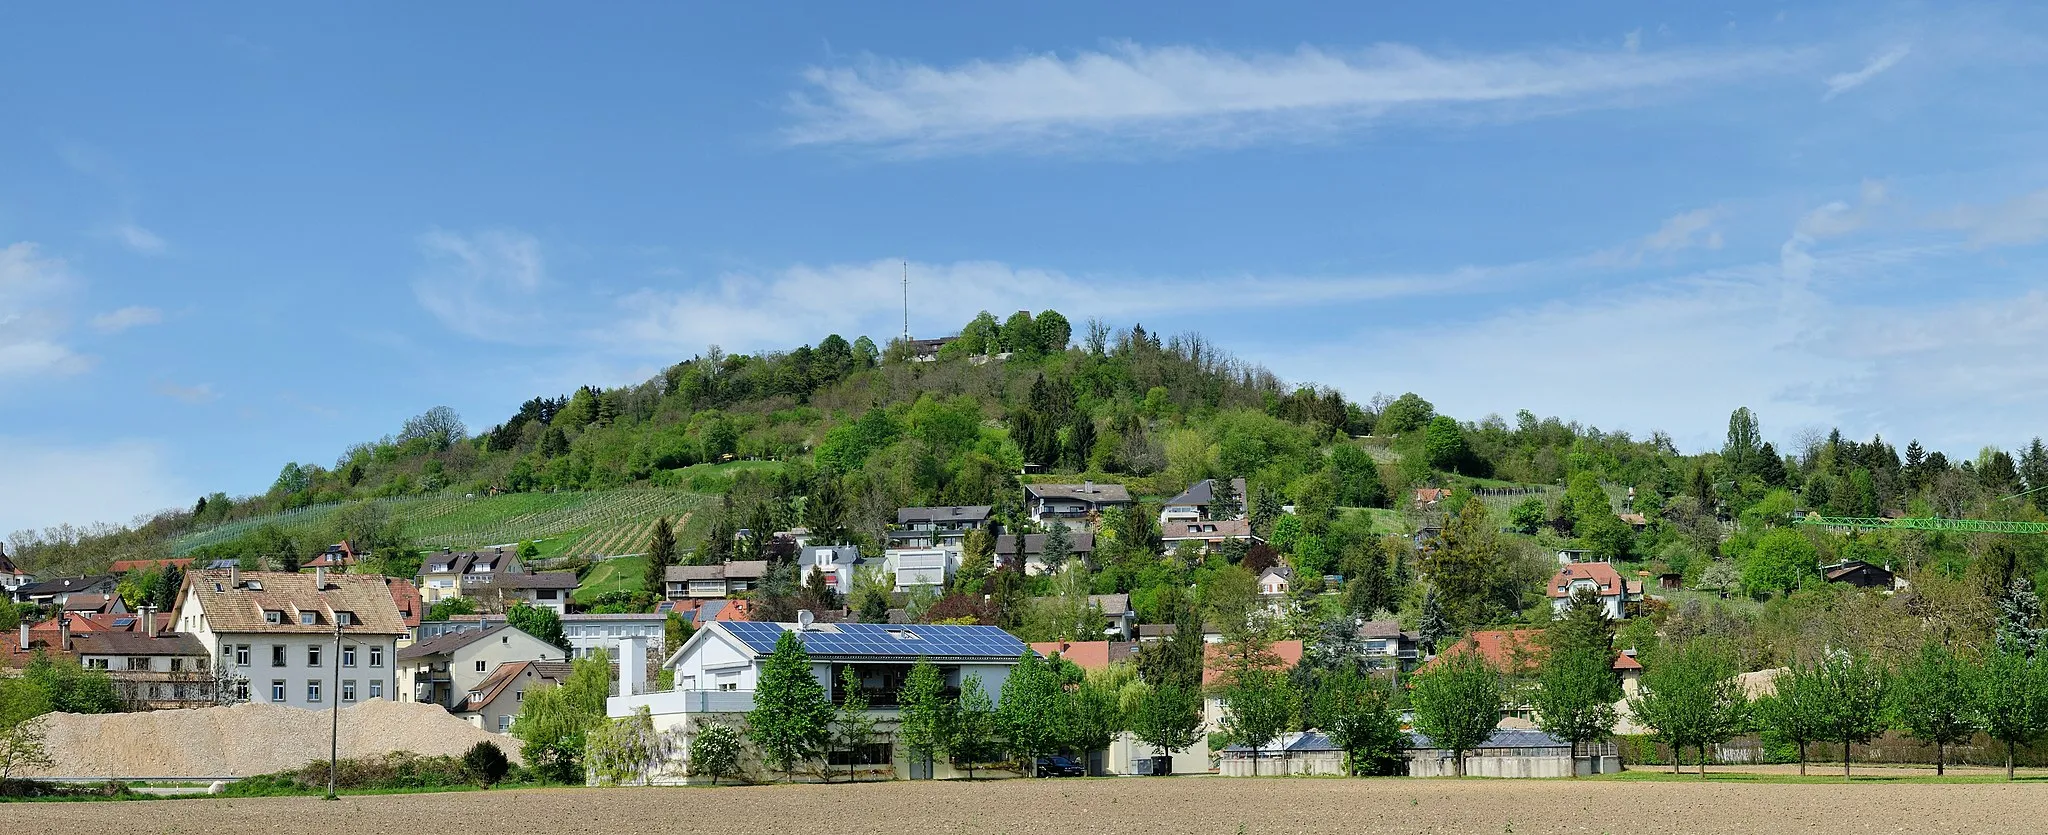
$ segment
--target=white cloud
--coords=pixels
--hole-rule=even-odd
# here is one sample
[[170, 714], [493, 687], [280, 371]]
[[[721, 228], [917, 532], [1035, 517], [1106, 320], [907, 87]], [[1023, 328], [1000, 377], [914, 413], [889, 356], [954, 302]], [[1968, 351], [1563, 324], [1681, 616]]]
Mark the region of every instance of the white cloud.
[[183, 386], [168, 382], [159, 382], [153, 386], [153, 390], [158, 394], [195, 405], [212, 401], [220, 397], [211, 384], [203, 383], [192, 386]]
[[1872, 59], [1861, 68], [1851, 72], [1839, 73], [1828, 77], [1825, 81], [1827, 91], [1822, 100], [1829, 100], [1841, 94], [1862, 86], [1878, 75], [1890, 69], [1906, 57], [1911, 51], [1911, 44], [1902, 44]]
[[1044, 54], [942, 67], [870, 57], [849, 67], [813, 67], [804, 73], [807, 89], [792, 96], [790, 110], [797, 122], [784, 135], [791, 144], [849, 144], [890, 148], [909, 153], [1005, 149], [1056, 150], [1073, 141], [1112, 138], [1191, 146], [1235, 146], [1264, 140], [1299, 141], [1398, 118], [1441, 116], [1512, 118], [1540, 107], [1544, 113], [1587, 107], [1634, 106], [1651, 99], [1645, 95], [1776, 71], [1803, 60], [1799, 53], [1769, 50], [1653, 53], [1554, 50], [1495, 54], [1432, 54], [1408, 45], [1383, 44], [1347, 52], [1304, 47], [1290, 53], [1235, 53], [1193, 46], [1153, 47], [1127, 42], [1066, 57]]
[[0, 469], [0, 508], [5, 508], [9, 529], [39, 529], [65, 523], [81, 526], [95, 522], [128, 523], [134, 516], [185, 504], [196, 491], [171, 474], [162, 447], [155, 442], [127, 440], [84, 446], [51, 443], [41, 439], [0, 436], [0, 460], [8, 463]]
[[1717, 207], [1706, 207], [1685, 212], [1666, 219], [1657, 230], [1639, 240], [1617, 247], [1596, 252], [1586, 259], [1587, 265], [1610, 267], [1640, 265], [1648, 255], [1667, 254], [1695, 248], [1719, 250], [1724, 244], [1722, 233], [1716, 226], [1723, 212]]
[[141, 306], [128, 306], [94, 317], [91, 322], [94, 329], [102, 333], [116, 333], [140, 326], [159, 324], [163, 317], [162, 312], [156, 308]]
[[167, 243], [162, 237], [150, 230], [132, 223], [121, 223], [112, 230], [115, 238], [126, 247], [138, 253], [148, 255], [161, 254], [167, 247]]
[[1957, 209], [1936, 220], [1939, 224], [1967, 231], [1973, 244], [1980, 246], [2014, 246], [2032, 244], [2048, 239], [2048, 189], [2040, 189], [1991, 206], [1968, 206]]
[[1640, 50], [1642, 38], [1642, 30], [1640, 27], [1625, 34], [1623, 44], [1624, 50], [1630, 53], [1635, 53]]
[[545, 282], [545, 265], [538, 240], [515, 231], [488, 231], [465, 235], [436, 229], [420, 237], [419, 243], [428, 263], [412, 285], [417, 301], [451, 330], [476, 338], [495, 341], [520, 341], [527, 335], [521, 331], [537, 323], [540, 318], [529, 306]]
[[91, 363], [63, 343], [64, 318], [57, 306], [59, 297], [73, 284], [62, 259], [43, 256], [34, 243], [18, 242], [0, 249], [0, 379], [48, 374], [71, 374], [85, 370]]

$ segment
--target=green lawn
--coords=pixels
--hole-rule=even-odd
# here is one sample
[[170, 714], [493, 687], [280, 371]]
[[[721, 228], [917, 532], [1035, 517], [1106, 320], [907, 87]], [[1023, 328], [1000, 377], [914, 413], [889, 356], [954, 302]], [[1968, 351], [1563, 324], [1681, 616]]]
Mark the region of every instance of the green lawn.
[[1413, 528], [1400, 510], [1377, 508], [1357, 508], [1348, 507], [1338, 509], [1342, 515], [1362, 514], [1370, 518], [1371, 532], [1377, 534], [1407, 535], [1413, 532]]
[[601, 595], [615, 591], [635, 592], [643, 590], [648, 557], [634, 556], [601, 561], [591, 568], [572, 595], [572, 603], [585, 604]]

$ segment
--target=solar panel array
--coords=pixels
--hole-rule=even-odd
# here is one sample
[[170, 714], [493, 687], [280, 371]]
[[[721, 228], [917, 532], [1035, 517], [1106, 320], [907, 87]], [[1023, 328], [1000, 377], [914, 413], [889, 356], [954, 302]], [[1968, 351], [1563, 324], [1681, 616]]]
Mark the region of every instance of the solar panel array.
[[[938, 657], [976, 657], [1014, 660], [1028, 649], [1021, 641], [998, 627], [943, 625], [898, 625], [840, 623], [820, 625], [798, 634], [808, 652], [819, 655], [893, 657], [924, 655]], [[757, 652], [770, 653], [787, 628], [777, 623], [723, 621], [718, 623]]]

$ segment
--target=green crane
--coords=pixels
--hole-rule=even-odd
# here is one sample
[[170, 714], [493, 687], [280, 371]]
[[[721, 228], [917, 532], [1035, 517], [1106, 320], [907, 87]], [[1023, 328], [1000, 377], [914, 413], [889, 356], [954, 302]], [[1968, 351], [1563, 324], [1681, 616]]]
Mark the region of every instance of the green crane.
[[1915, 530], [1975, 533], [2020, 534], [2048, 534], [2048, 522], [2024, 522], [1926, 517], [1879, 518], [1867, 517], [1837, 517], [1809, 514], [1796, 520], [1795, 524], [1833, 528]]

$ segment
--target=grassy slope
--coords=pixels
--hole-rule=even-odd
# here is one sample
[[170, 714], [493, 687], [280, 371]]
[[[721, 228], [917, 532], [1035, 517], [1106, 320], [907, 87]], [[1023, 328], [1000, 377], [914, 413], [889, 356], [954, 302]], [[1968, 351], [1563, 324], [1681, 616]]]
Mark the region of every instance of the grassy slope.
[[593, 566], [572, 595], [572, 601], [579, 604], [586, 604], [603, 594], [615, 591], [633, 592], [642, 590], [644, 583], [644, 574], [647, 568], [647, 558], [643, 556], [631, 556], [602, 561]]
[[[407, 535], [422, 547], [469, 548], [541, 539], [543, 554], [592, 553], [599, 547], [619, 547], [602, 553], [630, 553], [633, 547], [642, 545], [655, 517], [683, 518], [710, 504], [710, 496], [692, 491], [631, 489], [611, 491], [466, 497], [458, 495], [375, 500], [406, 527]], [[232, 539], [265, 524], [275, 524], [297, 537], [320, 536], [329, 514], [340, 505], [327, 505], [243, 520], [179, 538], [173, 545], [174, 553], [184, 554], [200, 547]]]

